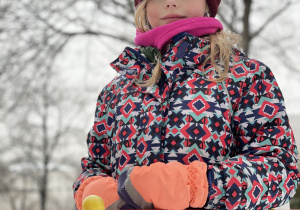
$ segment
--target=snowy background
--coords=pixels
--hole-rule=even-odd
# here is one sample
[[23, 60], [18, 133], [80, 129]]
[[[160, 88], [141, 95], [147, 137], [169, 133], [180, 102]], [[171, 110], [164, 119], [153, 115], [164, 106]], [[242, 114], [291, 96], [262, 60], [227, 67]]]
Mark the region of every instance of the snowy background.
[[[5, 0], [0, 2], [0, 120], [0, 209], [11, 210], [24, 209], [61, 209], [68, 210], [74, 208], [72, 185], [80, 173], [80, 158], [87, 155], [85, 140], [87, 133], [92, 126], [97, 97], [103, 87], [117, 75], [109, 65], [122, 51], [127, 46], [134, 46], [133, 1], [117, 0], [88, 0], [84, 1], [74, 0]], [[284, 95], [287, 109], [298, 146], [300, 143], [300, 68], [299, 64], [300, 46], [300, 21], [299, 17], [300, 3], [296, 0], [279, 0], [265, 1], [253, 0], [245, 1], [223, 0], [218, 18], [222, 21], [226, 29], [234, 30], [238, 33], [251, 35], [251, 39], [244, 38], [249, 47], [248, 55], [265, 63], [272, 69]], [[243, 2], [250, 2], [249, 27], [245, 30], [246, 12], [247, 5]], [[294, 197], [291, 202], [294, 208], [300, 208], [300, 201]]]

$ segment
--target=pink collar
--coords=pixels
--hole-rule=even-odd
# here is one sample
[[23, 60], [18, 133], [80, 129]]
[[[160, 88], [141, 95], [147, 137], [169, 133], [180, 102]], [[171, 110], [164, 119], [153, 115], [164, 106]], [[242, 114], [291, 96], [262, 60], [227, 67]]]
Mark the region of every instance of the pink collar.
[[219, 30], [223, 30], [223, 26], [220, 21], [214, 18], [206, 17], [197, 17], [195, 18], [191, 18], [179, 20], [166, 25], [160, 26], [147, 32], [143, 33], [138, 31], [135, 40], [135, 44], [138, 46], [151, 46], [162, 50], [163, 46], [169, 43], [174, 36], [182, 32], [186, 32], [194, 36], [199, 37], [217, 32]]

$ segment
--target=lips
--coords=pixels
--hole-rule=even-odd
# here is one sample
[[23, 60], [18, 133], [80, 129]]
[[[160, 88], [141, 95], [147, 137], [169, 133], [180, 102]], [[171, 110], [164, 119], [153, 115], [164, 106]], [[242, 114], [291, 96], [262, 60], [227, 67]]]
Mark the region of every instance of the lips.
[[179, 14], [169, 14], [161, 18], [161, 20], [165, 20], [180, 19], [185, 18], [185, 16], [177, 15]]

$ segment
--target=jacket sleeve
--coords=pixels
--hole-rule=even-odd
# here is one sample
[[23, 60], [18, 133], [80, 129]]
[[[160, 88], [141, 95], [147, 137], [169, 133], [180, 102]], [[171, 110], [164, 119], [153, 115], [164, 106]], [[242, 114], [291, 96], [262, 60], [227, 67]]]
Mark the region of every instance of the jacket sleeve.
[[111, 90], [113, 86], [112, 82], [104, 88], [101, 92], [97, 100], [97, 105], [96, 107], [94, 124], [87, 136], [88, 157], [83, 157], [81, 161], [82, 172], [78, 179], [73, 184], [74, 198], [76, 198], [76, 193], [80, 186], [87, 178], [92, 177], [98, 176], [99, 178], [104, 177], [111, 177], [110, 164], [110, 156], [111, 152], [107, 133], [109, 123], [113, 123], [108, 118], [107, 110], [110, 103], [113, 98], [113, 91]]
[[236, 156], [210, 166], [209, 171], [211, 178], [211, 184], [209, 200], [205, 208], [230, 209], [266, 209], [283, 205], [289, 201], [294, 195], [299, 182], [298, 159], [299, 157], [292, 130], [290, 126], [284, 104], [283, 96], [273, 75], [270, 69], [262, 64], [260, 64], [259, 68], [252, 76], [247, 78], [242, 87], [241, 96], [233, 106], [234, 110], [232, 130], [235, 135], [236, 147]]

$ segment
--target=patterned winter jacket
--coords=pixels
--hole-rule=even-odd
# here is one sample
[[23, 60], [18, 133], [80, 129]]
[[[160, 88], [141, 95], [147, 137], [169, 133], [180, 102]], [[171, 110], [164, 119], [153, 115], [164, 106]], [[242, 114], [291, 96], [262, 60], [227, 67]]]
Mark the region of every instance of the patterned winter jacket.
[[88, 135], [87, 141], [89, 156], [82, 159], [82, 173], [73, 186], [75, 194], [79, 186], [87, 177], [96, 176], [111, 176], [117, 179], [126, 167], [146, 165], [159, 161], [167, 163], [173, 161], [189, 164], [196, 160], [204, 161], [208, 166], [208, 178], [210, 187], [208, 200], [204, 208], [209, 209], [267, 209], [285, 204], [295, 193], [300, 177], [298, 169], [298, 152], [286, 112], [282, 94], [271, 70], [261, 62], [248, 58], [241, 52], [234, 50], [234, 55], [231, 60], [230, 71], [227, 79], [223, 82], [216, 82], [208, 80], [219, 77], [209, 61], [203, 68], [203, 63], [210, 51], [210, 41], [187, 34], [183, 34], [174, 38], [174, 44], [162, 57], [161, 67], [163, 72], [160, 81], [152, 87], [144, 88], [137, 86], [134, 82], [135, 76], [141, 80], [149, 80], [154, 66], [142, 55], [140, 50], [127, 47], [124, 51], [111, 65], [120, 74], [104, 88], [98, 98], [94, 125]]

